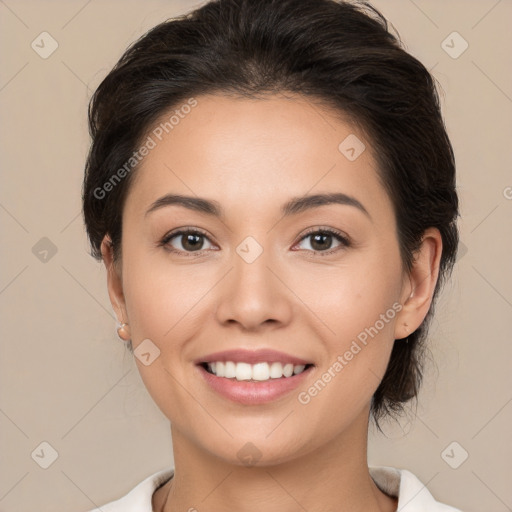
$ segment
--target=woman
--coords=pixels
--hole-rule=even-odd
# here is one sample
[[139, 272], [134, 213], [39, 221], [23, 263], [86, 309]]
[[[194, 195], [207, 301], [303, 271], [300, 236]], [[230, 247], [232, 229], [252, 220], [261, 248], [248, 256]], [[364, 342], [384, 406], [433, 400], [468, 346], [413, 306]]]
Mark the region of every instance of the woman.
[[454, 155], [442, 121], [434, 80], [422, 64], [402, 49], [381, 14], [370, 6], [325, 0], [219, 0], [155, 27], [130, 47], [94, 93], [89, 114], [92, 142], [83, 187], [83, 211], [93, 256], [106, 264], [109, 296], [120, 323], [118, 335], [128, 343], [149, 393], [170, 421], [175, 467], [150, 476], [123, 498], [101, 508], [104, 512], [257, 510], [436, 511], [456, 510], [437, 501], [413, 474], [405, 470], [367, 466], [368, 422], [397, 412], [419, 392], [422, 350], [435, 299], [455, 260], [458, 238]]

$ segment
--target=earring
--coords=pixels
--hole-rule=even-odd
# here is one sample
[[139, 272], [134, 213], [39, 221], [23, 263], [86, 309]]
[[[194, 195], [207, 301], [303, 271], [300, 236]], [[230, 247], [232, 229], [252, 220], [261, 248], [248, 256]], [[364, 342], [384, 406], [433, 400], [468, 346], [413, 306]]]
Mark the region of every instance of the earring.
[[124, 341], [130, 341], [130, 337], [128, 325], [127, 323], [121, 323], [119, 327], [117, 329], [117, 333], [120, 339]]

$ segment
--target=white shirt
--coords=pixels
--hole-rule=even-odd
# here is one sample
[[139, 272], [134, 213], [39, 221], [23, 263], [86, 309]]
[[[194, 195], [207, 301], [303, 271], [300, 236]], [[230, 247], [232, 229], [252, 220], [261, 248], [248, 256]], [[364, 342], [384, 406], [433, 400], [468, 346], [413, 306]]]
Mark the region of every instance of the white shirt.
[[[382, 491], [391, 496], [398, 498], [398, 511], [403, 512], [461, 512], [460, 510], [436, 501], [426, 487], [421, 483], [417, 477], [407, 470], [388, 467], [369, 467], [370, 474], [375, 483]], [[152, 505], [152, 497], [157, 488], [161, 486], [174, 475], [174, 469], [165, 469], [148, 477], [131, 490], [128, 494], [118, 500], [109, 503], [97, 509], [92, 510], [89, 512], [153, 512]]]

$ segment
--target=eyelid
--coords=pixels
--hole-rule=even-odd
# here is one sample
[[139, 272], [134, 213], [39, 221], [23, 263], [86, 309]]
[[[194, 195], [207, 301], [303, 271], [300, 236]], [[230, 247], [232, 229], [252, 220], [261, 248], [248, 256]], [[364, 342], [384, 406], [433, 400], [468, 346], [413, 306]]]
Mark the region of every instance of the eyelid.
[[[341, 246], [323, 251], [307, 250], [305, 251], [317, 256], [329, 255], [336, 252], [343, 248], [347, 248], [351, 246], [352, 242], [349, 236], [333, 228], [318, 226], [310, 228], [304, 233], [300, 237], [296, 243], [291, 247], [294, 247], [305, 239], [313, 234], [321, 233], [331, 235], [340, 242]], [[173, 238], [187, 234], [194, 234], [202, 236], [209, 240], [212, 245], [214, 245], [207, 232], [199, 228], [185, 226], [171, 231], [164, 236], [158, 245], [166, 247]], [[172, 248], [166, 250], [175, 253], [182, 254], [188, 257], [191, 256], [202, 256], [207, 249], [203, 249], [196, 251], [183, 251]]]
[[[210, 240], [210, 237], [207, 232], [199, 228], [193, 227], [186, 227], [177, 228], [173, 230], [166, 234], [158, 244], [158, 246], [162, 246], [166, 247], [173, 238], [185, 235], [186, 234], [194, 234], [202, 236], [209, 240], [212, 245], [216, 245]], [[187, 256], [198, 256], [203, 254], [207, 249], [202, 249], [198, 251], [188, 252], [190, 251], [183, 251], [173, 248], [167, 248], [168, 252], [177, 253]]]
[[294, 247], [305, 239], [314, 234], [319, 233], [326, 234], [332, 236], [339, 241], [341, 245], [332, 249], [330, 249], [323, 251], [307, 250], [305, 251], [311, 253], [315, 256], [326, 256], [334, 253], [344, 248], [348, 248], [352, 245], [352, 241], [350, 237], [344, 233], [334, 228], [317, 226], [307, 230], [299, 239], [297, 243], [292, 247]]

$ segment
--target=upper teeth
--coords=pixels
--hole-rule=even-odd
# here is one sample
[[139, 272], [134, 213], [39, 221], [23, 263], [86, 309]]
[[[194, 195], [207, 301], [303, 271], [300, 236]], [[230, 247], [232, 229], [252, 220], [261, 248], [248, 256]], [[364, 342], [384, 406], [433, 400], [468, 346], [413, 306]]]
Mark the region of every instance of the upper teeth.
[[208, 363], [208, 369], [218, 377], [235, 378], [239, 381], [242, 380], [251, 380], [264, 381], [273, 378], [290, 377], [295, 374], [301, 374], [304, 370], [306, 365], [293, 365], [292, 363], [284, 364], [277, 362], [270, 363], [264, 362], [252, 364], [241, 362], [235, 363], [231, 361], [224, 362], [220, 361]]

